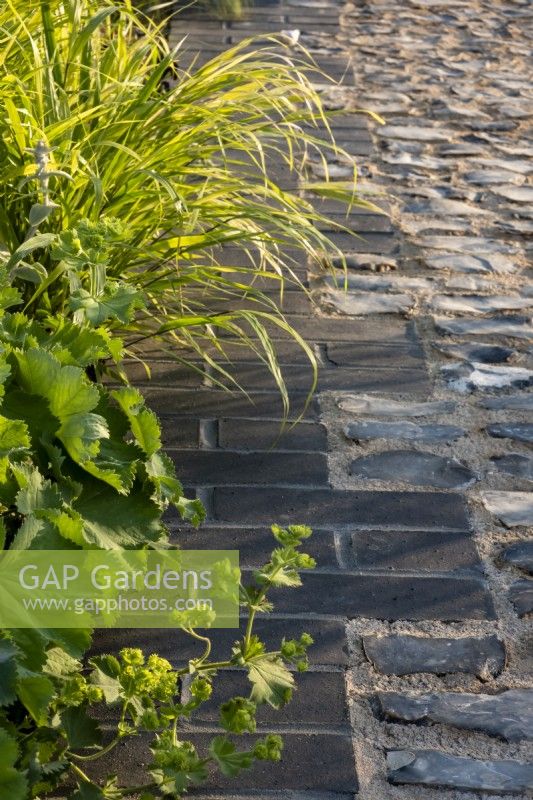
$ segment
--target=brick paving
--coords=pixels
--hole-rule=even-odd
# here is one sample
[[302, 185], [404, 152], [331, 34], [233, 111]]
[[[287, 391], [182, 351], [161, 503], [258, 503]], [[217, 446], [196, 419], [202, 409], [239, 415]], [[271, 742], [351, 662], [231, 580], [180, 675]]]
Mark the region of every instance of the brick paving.
[[[490, 423], [525, 423], [531, 406], [528, 310], [533, 303], [527, 268], [533, 222], [531, 126], [533, 99], [527, 80], [533, 14], [527, 1], [361, 0], [344, 6], [328, 0], [281, 1], [251, 8], [244, 21], [232, 23], [176, 17], [169, 36], [173, 44], [188, 33], [186, 64], [196, 55], [200, 64], [245, 36], [297, 29], [322, 68], [344, 83], [324, 91], [326, 105], [347, 110], [331, 127], [360, 168], [362, 190], [373, 198], [377, 189], [391, 216], [355, 211], [347, 223], [362, 239], [331, 231], [331, 239], [348, 254], [349, 280], [346, 294], [301, 260], [295, 270], [313, 290], [316, 306], [294, 289], [284, 293], [287, 318], [314, 347], [320, 366], [318, 390], [302, 421], [279, 438], [282, 405], [268, 372], [250, 353], [228, 343], [236, 374], [251, 396], [212, 388], [212, 375], [154, 358], [146, 400], [162, 415], [166, 446], [189, 490], [198, 492], [207, 507], [208, 523], [197, 533], [170, 519], [174, 538], [186, 547], [238, 547], [244, 570], [255, 567], [267, 553], [269, 523], [308, 523], [316, 530], [309, 548], [320, 564], [299, 591], [277, 593], [275, 613], [259, 625], [267, 641], [305, 629], [315, 637], [310, 672], [299, 679], [300, 691], [287, 713], [261, 712], [260, 730], [281, 731], [286, 741], [282, 765], [258, 767], [235, 782], [215, 776], [197, 795], [386, 800], [459, 800], [473, 796], [526, 797], [533, 775], [526, 763], [531, 752], [522, 733], [511, 742], [494, 736], [480, 712], [474, 724], [468, 717], [469, 700], [516, 689], [525, 709], [532, 700], [528, 692], [526, 614], [531, 608], [531, 550], [505, 559], [504, 547], [527, 538], [525, 525], [504, 524], [515, 491], [522, 492], [522, 522], [532, 521], [530, 439], [507, 429], [490, 436]], [[349, 470], [355, 456], [420, 451], [470, 467], [475, 479], [469, 489], [440, 491], [438, 477], [399, 471], [397, 481], [359, 478]], [[406, 711], [387, 717], [377, 695], [393, 691], [406, 702], [430, 691], [443, 701], [445, 692], [461, 693], [461, 713], [435, 712], [429, 724], [413, 724]], [[311, 379], [300, 350], [287, 337], [277, 334], [278, 351], [290, 391], [292, 419], [302, 411]], [[157, 651], [176, 663], [193, 655], [190, 642], [178, 632], [114, 632], [113, 637]], [[448, 440], [434, 442], [392, 439], [383, 423], [402, 420], [428, 426], [452, 424], [460, 430]], [[112, 762], [136, 783], [146, 754], [141, 736]], [[383, 434], [359, 440], [345, 436], [346, 424], [363, 419], [383, 426]], [[201, 745], [216, 721], [210, 704], [186, 732]], [[230, 670], [219, 683], [219, 700], [241, 685], [242, 674]], [[386, 118], [382, 129], [352, 109], [369, 106]], [[446, 323], [473, 320], [466, 335], [446, 334]], [[502, 319], [500, 330], [476, 332], [476, 321]], [[215, 635], [215, 655], [234, 639], [231, 630]], [[491, 498], [493, 514], [482, 503], [484, 489], [504, 491], [505, 498]], [[445, 399], [441, 411], [425, 412], [415, 404]], [[337, 219], [341, 209], [328, 200], [322, 208]], [[514, 455], [498, 472], [493, 459]], [[533, 720], [526, 715], [523, 727], [533, 736]], [[503, 716], [517, 714], [502, 698]], [[511, 360], [499, 361], [502, 346], [508, 348]], [[403, 400], [403, 411], [385, 404]], [[501, 405], [485, 407], [494, 394]], [[296, 183], [284, 174], [283, 185]]]

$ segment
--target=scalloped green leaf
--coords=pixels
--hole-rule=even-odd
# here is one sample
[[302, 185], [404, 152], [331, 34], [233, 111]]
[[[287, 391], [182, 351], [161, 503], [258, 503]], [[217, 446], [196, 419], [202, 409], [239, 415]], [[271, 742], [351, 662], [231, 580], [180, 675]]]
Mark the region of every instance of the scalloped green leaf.
[[139, 391], [133, 387], [125, 387], [111, 392], [111, 396], [118, 404], [128, 420], [136, 442], [149, 458], [161, 448], [161, 430], [156, 414], [145, 407], [144, 399]]
[[267, 703], [275, 708], [281, 708], [288, 700], [295, 684], [293, 675], [285, 666], [279, 657], [271, 653], [261, 653], [246, 660], [245, 666], [248, 670], [248, 677], [252, 684], [251, 699], [258, 704]]
[[239, 752], [233, 742], [224, 736], [218, 736], [212, 740], [209, 750], [223, 774], [228, 777], [236, 777], [242, 770], [250, 767], [253, 761], [253, 754], [249, 752]]
[[49, 706], [51, 701], [55, 694], [55, 688], [51, 680], [45, 676], [32, 675], [19, 679], [17, 686], [17, 691], [20, 700], [34, 720], [39, 725], [46, 725], [48, 718]]
[[100, 744], [102, 739], [102, 732], [98, 722], [87, 714], [87, 709], [82, 706], [68, 708], [61, 712], [61, 722], [62, 726], [65, 731], [70, 748], [78, 749], [96, 746]]
[[26, 800], [29, 789], [25, 771], [18, 770], [14, 766], [19, 756], [19, 751], [17, 743], [4, 729], [0, 728], [0, 786], [2, 790], [2, 796], [11, 800]]
[[84, 318], [94, 326], [99, 326], [109, 320], [117, 320], [125, 325], [132, 320], [136, 309], [144, 307], [143, 295], [130, 285], [110, 281], [101, 295], [92, 295], [84, 289], [79, 289], [72, 293], [69, 299], [70, 309], [76, 313], [82, 312]]
[[21, 420], [12, 420], [4, 416], [0, 415], [0, 456], [11, 455], [14, 451], [28, 449], [31, 445], [28, 428], [25, 422]]
[[84, 537], [87, 544], [97, 548], [108, 549], [115, 549], [119, 548], [132, 549], [142, 548], [149, 542], [161, 541], [166, 535], [166, 530], [160, 519], [160, 509], [152, 500], [148, 490], [136, 481], [129, 496], [123, 496], [104, 483], [88, 477], [83, 483], [83, 490], [73, 504], [73, 508], [83, 517]]

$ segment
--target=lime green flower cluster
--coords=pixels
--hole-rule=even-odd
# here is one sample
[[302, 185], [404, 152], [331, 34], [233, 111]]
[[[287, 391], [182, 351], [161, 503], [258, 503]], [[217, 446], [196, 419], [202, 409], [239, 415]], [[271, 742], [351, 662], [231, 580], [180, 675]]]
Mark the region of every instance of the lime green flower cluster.
[[125, 648], [120, 651], [120, 658], [122, 662], [122, 667], [119, 678], [126, 697], [145, 697], [162, 702], [171, 702], [177, 691], [177, 675], [167, 660], [155, 654], [150, 655], [146, 660], [141, 650], [136, 648]]
[[283, 742], [280, 736], [271, 734], [266, 737], [255, 745], [253, 752], [256, 759], [277, 762], [281, 760], [281, 755], [283, 747]]
[[280, 651], [283, 658], [288, 662], [296, 665], [297, 670], [300, 672], [306, 671], [308, 667], [308, 660], [307, 651], [308, 647], [312, 645], [314, 640], [308, 633], [303, 633], [299, 640], [293, 639], [289, 640], [283, 639]]
[[256, 729], [256, 704], [247, 698], [241, 697], [235, 697], [220, 706], [220, 721], [222, 725], [226, 730], [239, 734], [247, 732], [254, 733]]
[[196, 702], [198, 705], [206, 701], [211, 697], [212, 691], [212, 687], [211, 683], [206, 677], [196, 676], [191, 683], [189, 689], [191, 696]]
[[190, 785], [203, 781], [207, 776], [206, 766], [208, 759], [199, 759], [195, 746], [189, 741], [177, 740], [171, 731], [164, 731], [156, 740], [151, 748], [153, 755], [153, 762], [150, 767], [151, 774], [156, 782], [161, 788], [164, 794], [174, 796], [181, 795]]

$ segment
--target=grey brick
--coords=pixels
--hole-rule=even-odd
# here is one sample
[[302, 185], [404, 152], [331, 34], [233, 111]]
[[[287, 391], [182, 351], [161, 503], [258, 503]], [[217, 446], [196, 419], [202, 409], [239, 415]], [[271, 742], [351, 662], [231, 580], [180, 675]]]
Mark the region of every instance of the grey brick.
[[410, 531], [358, 531], [351, 536], [353, 567], [398, 570], [440, 571], [482, 569], [478, 553], [471, 534], [462, 532]]
[[424, 354], [421, 345], [417, 342], [413, 342], [395, 346], [388, 343], [360, 342], [346, 342], [342, 343], [332, 342], [326, 344], [327, 357], [334, 364], [338, 366], [355, 366], [362, 368], [369, 366], [378, 366], [382, 368], [388, 367], [397, 369], [410, 368], [425, 368]]
[[390, 218], [388, 214], [391, 210], [390, 202], [383, 198], [379, 198], [376, 202], [377, 206], [386, 213], [380, 214], [363, 207], [354, 207], [348, 210], [346, 203], [329, 198], [313, 198], [313, 204], [315, 209], [326, 216], [340, 220], [348, 218], [346, 217], [357, 219], [371, 215], [383, 220], [390, 222]]
[[[345, 367], [341, 369], [332, 367], [318, 368], [318, 391], [335, 390], [395, 392], [405, 392], [426, 393], [430, 388], [425, 370], [412, 369], [399, 371], [395, 369], [386, 370], [379, 367], [364, 369]], [[240, 384], [251, 389], [273, 389], [275, 385], [274, 379], [264, 365], [245, 364], [234, 367], [233, 374]], [[281, 372], [289, 389], [295, 390], [308, 391], [312, 384], [312, 372], [309, 365], [292, 365]]]
[[[202, 526], [197, 530], [183, 527], [177, 530], [171, 531], [171, 541], [179, 544], [181, 548], [202, 550], [207, 549], [234, 549], [239, 550], [241, 567], [258, 567], [267, 562], [274, 547], [278, 546], [269, 528], [241, 528]], [[316, 560], [320, 567], [338, 567], [334, 538], [332, 531], [314, 531], [312, 537], [305, 543], [305, 551], [311, 554]]]
[[183, 419], [162, 415], [160, 419], [162, 430], [162, 440], [165, 447], [170, 447], [189, 448], [194, 449], [198, 447], [199, 441], [199, 421], [192, 419]]
[[[287, 315], [285, 319], [307, 342], [365, 342], [404, 343], [416, 340], [416, 335], [414, 324], [391, 315], [385, 319], [381, 318], [347, 319], [336, 317], [320, 317], [316, 316], [302, 317]], [[274, 340], [289, 338], [289, 334], [267, 323], [266, 325]], [[226, 338], [223, 331], [221, 337]]]
[[[213, 418], [219, 416], [239, 418], [249, 416], [278, 420], [284, 416], [284, 410], [279, 392], [262, 392], [250, 393], [248, 397], [241, 392], [233, 392], [221, 390], [199, 389], [195, 390], [147, 387], [143, 392], [147, 405], [158, 413], [199, 418]], [[289, 419], [296, 419], [302, 414], [309, 419], [316, 419], [318, 415], [318, 405], [316, 399], [311, 401], [306, 408], [307, 392], [289, 394], [290, 407]]]
[[431, 390], [431, 386], [427, 372], [421, 369], [384, 369], [376, 367], [365, 370], [346, 367], [341, 369], [324, 369], [319, 371], [318, 382], [318, 391], [336, 390], [362, 393], [367, 392], [378, 392], [382, 394], [412, 394], [421, 397], [426, 397]]
[[[280, 364], [301, 364], [310, 365], [309, 357], [300, 345], [295, 341], [289, 339], [276, 341], [276, 355]], [[223, 343], [224, 352], [230, 362], [235, 363], [257, 363], [257, 356], [250, 348], [239, 345], [236, 341], [229, 339], [225, 339]], [[213, 348], [206, 350], [210, 356], [220, 356], [220, 352]]]
[[[348, 665], [348, 649], [344, 623], [338, 620], [314, 619], [274, 618], [270, 616], [261, 616], [255, 619], [254, 629], [269, 650], [278, 650], [283, 638], [299, 638], [304, 631], [308, 633], [314, 638], [314, 644], [308, 650], [310, 665], [343, 666]], [[166, 658], [176, 667], [182, 667], [190, 659], [198, 658], [201, 653], [201, 644], [181, 630], [137, 629], [102, 629], [95, 632], [92, 653], [97, 654], [109, 652], [116, 653], [121, 647], [139, 647], [147, 654], [155, 652]], [[236, 640], [244, 635], [245, 621], [243, 620], [240, 629], [214, 629], [209, 634], [212, 640], [212, 656], [215, 661], [227, 659]]]
[[[280, 295], [278, 283], [271, 280], [260, 280], [256, 278], [255, 282], [249, 284], [256, 290], [256, 294], [252, 291], [245, 295], [241, 294], [232, 296], [220, 297], [206, 297], [200, 292], [185, 292], [186, 301], [192, 304], [207, 303], [210, 313], [219, 312], [217, 313], [246, 310], [272, 312], [268, 299], [273, 302], [280, 311], [286, 314], [308, 314], [312, 312], [313, 303], [303, 289], [292, 289], [288, 287]], [[266, 301], [259, 296], [259, 291], [268, 297]], [[235, 274], [234, 279], [240, 282], [240, 275]], [[231, 275], [225, 275], [228, 279]]]
[[[338, 368], [332, 366], [318, 369], [318, 391], [345, 390], [361, 392], [414, 393], [425, 395], [430, 389], [427, 372], [423, 369], [384, 369], [377, 367], [362, 369], [351, 367]], [[135, 364], [128, 366], [127, 371], [131, 381], [139, 385], [183, 386], [187, 388], [196, 381], [198, 387], [206, 380], [198, 373], [191, 374], [189, 368], [174, 363], [152, 361], [151, 366], [152, 380], [146, 379], [142, 368]], [[228, 370], [239, 386], [252, 391], [275, 391], [277, 386], [276, 381], [264, 363], [249, 363], [233, 365]], [[313, 373], [311, 364], [302, 364], [290, 365], [282, 369], [283, 378], [289, 391], [309, 392], [313, 384]], [[229, 386], [229, 380], [219, 377], [214, 372], [214, 378]]]
[[[388, 342], [374, 341], [329, 342], [325, 343], [326, 351], [326, 361], [330, 361], [332, 366], [350, 366], [362, 369], [369, 367], [376, 367], [393, 369], [414, 368], [425, 368], [424, 353], [418, 342], [414, 341], [396, 345]], [[296, 342], [289, 340], [276, 340], [276, 354], [280, 364], [303, 364], [309, 366], [310, 362], [307, 354]], [[257, 363], [257, 357], [250, 349], [228, 339], [224, 339], [224, 352], [231, 363]], [[212, 356], [216, 356], [216, 351], [212, 348], [207, 352]]]
[[219, 424], [219, 436], [218, 443], [221, 448], [248, 450], [268, 449], [273, 446], [281, 450], [327, 451], [327, 432], [325, 426], [316, 423], [303, 421], [292, 427], [286, 425], [283, 431], [280, 422], [273, 422], [251, 419], [220, 419]]
[[[327, 235], [333, 244], [345, 253], [373, 253], [381, 255], [385, 255], [390, 254], [396, 250], [398, 246], [398, 240], [395, 234], [391, 233], [362, 233], [358, 237], [345, 233], [338, 232]], [[357, 232], [356, 227], [353, 232]]]
[[414, 528], [469, 531], [470, 527], [464, 501], [460, 495], [441, 492], [421, 492], [351, 491], [320, 489], [292, 489], [243, 488], [235, 489], [222, 487], [214, 490], [215, 518], [220, 521], [244, 524], [278, 523], [285, 524], [298, 523], [325, 527], [349, 525], [369, 528], [387, 526], [410, 529]]
[[272, 484], [277, 485], [328, 485], [328, 467], [326, 455], [321, 453], [261, 452], [246, 452], [215, 450], [203, 450], [189, 451], [171, 450], [169, 454], [175, 463], [178, 477], [181, 481], [189, 485], [213, 486], [218, 484], [231, 485], [251, 484], [258, 485]]
[[[281, 763], [259, 762], [250, 770], [246, 770], [237, 778], [225, 778], [219, 773], [211, 772], [208, 782], [202, 785], [202, 791], [225, 790], [241, 794], [247, 790], [255, 793], [259, 790], [276, 790], [285, 792], [291, 790], [325, 791], [337, 793], [354, 793], [358, 788], [352, 742], [350, 735], [324, 734], [301, 734], [285, 733], [283, 737], [285, 746]], [[145, 768], [152, 758], [148, 748], [149, 736], [141, 735], [119, 745], [108, 755], [103, 757], [87, 771], [92, 775], [116, 774], [129, 785], [137, 785], [146, 781]], [[187, 733], [187, 737], [196, 745], [201, 756], [207, 756], [209, 744], [215, 734], [199, 733]], [[249, 736], [246, 740], [246, 747], [252, 746], [255, 737]]]
[[312, 573], [304, 574], [302, 587], [293, 591], [274, 590], [271, 596], [277, 613], [307, 614], [312, 612], [348, 618], [363, 617], [388, 620], [430, 620], [453, 621], [473, 619], [495, 619], [495, 614], [491, 597], [485, 582], [479, 578], [393, 575], [378, 576], [374, 574], [332, 573]]
[[[348, 717], [344, 676], [342, 672], [322, 672], [295, 673], [296, 690], [290, 703], [281, 710], [275, 710], [268, 706], [261, 706], [258, 711], [257, 718], [259, 729], [263, 726], [274, 727], [293, 726], [296, 720], [299, 727], [311, 726], [315, 728], [326, 728], [333, 729], [348, 728]], [[212, 699], [200, 708], [194, 717], [194, 723], [216, 723], [219, 719], [219, 706], [234, 696], [248, 696], [251, 686], [246, 673], [241, 671], [221, 671], [214, 684]]]
[[327, 214], [328, 219], [317, 223], [317, 227], [328, 234], [339, 230], [337, 226], [342, 226], [352, 231], [363, 234], [372, 233], [392, 233], [393, 229], [391, 221], [388, 216], [374, 213], [359, 214], [351, 213], [348, 217], [346, 213], [337, 214]]

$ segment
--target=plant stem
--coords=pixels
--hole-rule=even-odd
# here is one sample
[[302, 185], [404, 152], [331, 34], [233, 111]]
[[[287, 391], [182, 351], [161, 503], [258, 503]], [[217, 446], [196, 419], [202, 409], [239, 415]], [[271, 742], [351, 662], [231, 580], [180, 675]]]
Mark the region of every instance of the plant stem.
[[255, 608], [249, 607], [249, 615], [244, 640], [244, 649], [247, 650], [249, 646], [253, 629], [257, 608], [264, 599], [272, 585], [273, 579], [283, 567], [283, 565], [281, 565], [275, 569], [271, 576], [269, 581], [265, 585], [260, 593], [254, 603]]
[[205, 643], [206, 644], [206, 648], [203, 655], [199, 658], [197, 663], [197, 667], [202, 663], [209, 657], [211, 650], [211, 640], [207, 637], [202, 636], [195, 631], [191, 628], [183, 628], [184, 631], [194, 638]]
[[97, 752], [89, 755], [80, 755], [69, 751], [68, 755], [79, 760], [86, 761], [92, 761], [96, 760], [110, 752], [121, 740], [123, 737], [119, 735], [114, 739], [106, 746]]
[[[198, 665], [196, 668], [199, 671], [203, 671], [213, 669], [218, 669], [227, 667], [232, 666], [232, 662], [229, 660], [225, 661], [213, 662]], [[177, 671], [176, 675], [180, 676], [189, 673], [189, 668], [185, 667]]]
[[70, 764], [70, 768], [86, 783], [91, 784], [89, 785], [94, 785], [93, 783], [87, 775], [75, 764], [71, 762]]

